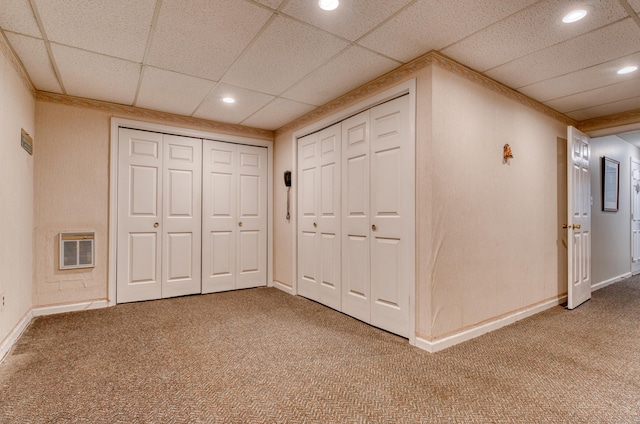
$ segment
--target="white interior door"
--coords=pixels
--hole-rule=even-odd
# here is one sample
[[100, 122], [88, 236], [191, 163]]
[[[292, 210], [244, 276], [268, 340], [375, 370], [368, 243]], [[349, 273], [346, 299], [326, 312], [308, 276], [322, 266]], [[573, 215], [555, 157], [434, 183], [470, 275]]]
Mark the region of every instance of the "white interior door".
[[161, 259], [162, 239], [161, 234], [162, 206], [163, 166], [162, 159], [163, 145], [162, 134], [124, 129], [120, 128], [119, 133], [118, 183], [118, 229], [116, 298], [118, 303], [162, 298]]
[[408, 95], [380, 105], [371, 109], [371, 145], [370, 149], [371, 165], [371, 208], [371, 324], [402, 336], [408, 337], [409, 309], [409, 291], [410, 281], [414, 278], [415, 234], [415, 209], [414, 205], [415, 191], [415, 158], [413, 146], [410, 140], [409, 103]]
[[267, 284], [267, 274], [267, 149], [262, 147], [237, 145], [237, 156], [238, 160], [237, 173], [237, 212], [238, 230], [236, 272], [236, 289], [263, 286]]
[[163, 217], [160, 225], [163, 240], [162, 249], [162, 298], [201, 293], [201, 177], [201, 140], [192, 138], [168, 135], [164, 135], [163, 184], [162, 196], [163, 200]]
[[369, 324], [371, 315], [370, 300], [370, 179], [370, 109], [341, 122], [342, 124], [342, 255], [344, 259], [342, 263], [342, 311]]
[[589, 137], [572, 126], [568, 126], [568, 156], [567, 186], [568, 208], [568, 308], [573, 309], [591, 298], [591, 199], [589, 162], [590, 156]]
[[298, 256], [298, 294], [341, 311], [341, 241], [340, 237], [341, 219], [341, 188], [340, 183], [341, 165], [340, 161], [341, 151], [341, 125], [339, 123], [320, 131], [299, 139], [298, 152], [299, 185], [298, 208], [299, 213], [298, 228], [299, 251]]
[[318, 302], [341, 311], [341, 241], [340, 237], [341, 217], [341, 164], [340, 159], [341, 147], [341, 127], [339, 123], [319, 132], [318, 139], [319, 161], [318, 165], [319, 173], [318, 223], [319, 239], [319, 251], [316, 258], [319, 262]]
[[415, 171], [414, 144], [411, 139], [411, 131], [408, 96], [404, 96], [369, 109], [342, 122], [343, 150], [342, 200], [343, 208], [342, 231], [342, 260], [343, 312], [399, 335], [409, 336], [410, 296], [409, 289], [415, 276]]
[[201, 222], [200, 186], [201, 182], [201, 140], [196, 139], [121, 128], [119, 132], [118, 183], [118, 230], [116, 299], [118, 303], [155, 299], [191, 294], [200, 292]]
[[202, 293], [208, 293], [266, 285], [267, 271], [267, 149], [253, 146], [246, 146], [208, 140], [203, 140], [203, 201]]
[[318, 144], [318, 133], [314, 133], [298, 140], [298, 236], [298, 282], [297, 291], [299, 295], [317, 301], [319, 294], [320, 269], [318, 260], [320, 245], [318, 224], [319, 220], [318, 213], [318, 200], [320, 188], [320, 179], [318, 165], [320, 154]]
[[639, 162], [631, 158], [631, 247], [632, 273], [635, 274], [640, 272], [640, 162]]

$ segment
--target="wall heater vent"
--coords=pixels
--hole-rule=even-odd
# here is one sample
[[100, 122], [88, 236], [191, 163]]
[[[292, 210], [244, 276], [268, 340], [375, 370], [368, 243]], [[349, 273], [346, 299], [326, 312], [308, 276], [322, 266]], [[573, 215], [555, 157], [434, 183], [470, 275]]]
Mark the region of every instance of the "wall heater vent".
[[68, 233], [60, 233], [60, 269], [69, 269], [95, 267], [94, 260], [95, 257], [94, 246], [95, 233], [91, 232], [70, 232]]

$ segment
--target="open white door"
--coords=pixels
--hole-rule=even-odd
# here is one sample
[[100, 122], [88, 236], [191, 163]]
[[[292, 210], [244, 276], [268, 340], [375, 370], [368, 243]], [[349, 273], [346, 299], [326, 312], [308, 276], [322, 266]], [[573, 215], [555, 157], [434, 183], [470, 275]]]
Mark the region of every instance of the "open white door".
[[632, 158], [631, 161], [631, 261], [632, 259], [631, 269], [632, 273], [636, 274], [640, 272], [640, 162]]
[[589, 162], [590, 154], [589, 137], [572, 126], [568, 126], [567, 153], [568, 162], [567, 177], [568, 221], [567, 228], [569, 232], [568, 238], [568, 308], [573, 309], [591, 298], [591, 202]]

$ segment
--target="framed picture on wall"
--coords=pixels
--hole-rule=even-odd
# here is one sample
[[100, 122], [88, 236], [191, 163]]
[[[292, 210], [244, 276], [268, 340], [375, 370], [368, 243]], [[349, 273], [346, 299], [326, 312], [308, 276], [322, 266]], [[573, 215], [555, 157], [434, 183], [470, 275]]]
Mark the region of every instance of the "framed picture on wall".
[[618, 211], [619, 189], [619, 169], [620, 165], [618, 161], [606, 157], [602, 157], [602, 211], [611, 211], [616, 212]]

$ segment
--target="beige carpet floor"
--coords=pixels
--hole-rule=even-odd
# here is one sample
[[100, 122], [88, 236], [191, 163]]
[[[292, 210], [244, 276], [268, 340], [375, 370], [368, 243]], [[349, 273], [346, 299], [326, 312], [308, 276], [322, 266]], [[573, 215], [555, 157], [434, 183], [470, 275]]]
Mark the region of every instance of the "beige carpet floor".
[[410, 346], [406, 340], [377, 329], [305, 299], [267, 288], [122, 305], [105, 309], [43, 317], [35, 320], [0, 365], [0, 423], [589, 423], [640, 423], [640, 281], [636, 278], [596, 291], [592, 300], [571, 312], [560, 306], [434, 355]]

